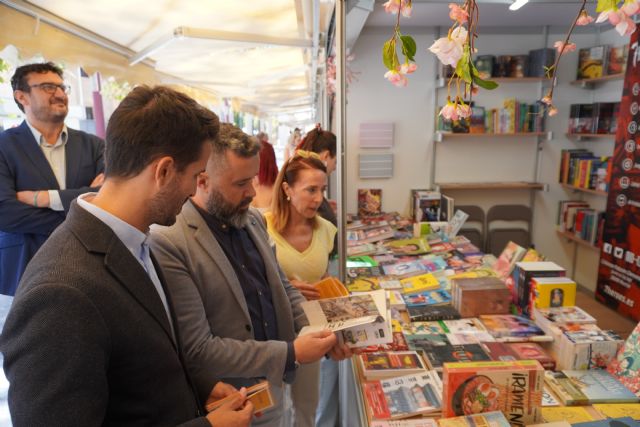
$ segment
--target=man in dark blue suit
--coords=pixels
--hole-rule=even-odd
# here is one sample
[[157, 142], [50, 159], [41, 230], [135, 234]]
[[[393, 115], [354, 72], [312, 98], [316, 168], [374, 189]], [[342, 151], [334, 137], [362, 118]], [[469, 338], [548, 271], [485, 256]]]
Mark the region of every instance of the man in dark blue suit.
[[63, 222], [73, 199], [102, 184], [104, 165], [103, 160], [104, 142], [98, 137], [65, 127], [64, 121], [68, 111], [68, 86], [63, 84], [62, 70], [52, 63], [28, 64], [17, 68], [11, 80], [15, 101], [26, 116], [26, 120], [18, 127], [0, 133], [0, 294], [14, 295], [26, 265], [55, 228]]

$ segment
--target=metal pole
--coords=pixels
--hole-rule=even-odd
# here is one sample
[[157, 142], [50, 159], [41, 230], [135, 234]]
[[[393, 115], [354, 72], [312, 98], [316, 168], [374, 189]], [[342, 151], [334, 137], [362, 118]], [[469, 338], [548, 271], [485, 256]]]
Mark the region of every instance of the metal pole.
[[346, 93], [346, 0], [336, 0], [336, 7], [335, 19], [336, 27], [336, 90], [335, 103], [336, 121], [337, 151], [337, 207], [338, 231], [339, 277], [343, 283], [346, 279], [346, 178]]

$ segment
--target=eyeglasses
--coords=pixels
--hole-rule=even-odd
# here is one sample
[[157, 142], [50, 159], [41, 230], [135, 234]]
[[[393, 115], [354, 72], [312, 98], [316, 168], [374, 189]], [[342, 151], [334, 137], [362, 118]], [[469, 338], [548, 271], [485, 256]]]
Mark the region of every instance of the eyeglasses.
[[28, 87], [33, 88], [35, 87], [39, 88], [49, 95], [53, 95], [59, 87], [65, 94], [69, 94], [71, 90], [71, 87], [67, 85], [63, 84], [45, 83], [41, 83], [39, 84], [31, 85]]

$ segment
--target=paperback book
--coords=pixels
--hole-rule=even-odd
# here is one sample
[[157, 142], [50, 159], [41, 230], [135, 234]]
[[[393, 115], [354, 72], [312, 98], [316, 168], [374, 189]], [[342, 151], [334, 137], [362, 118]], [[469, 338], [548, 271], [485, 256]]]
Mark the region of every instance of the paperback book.
[[532, 321], [526, 317], [513, 315], [482, 315], [478, 317], [488, 331], [496, 338], [496, 341], [515, 342], [540, 341], [539, 342], [553, 341], [553, 337], [545, 334], [545, 332]]
[[443, 371], [443, 416], [448, 417], [498, 411], [502, 411], [511, 425], [523, 426], [540, 421], [540, 413], [544, 374], [544, 370], [537, 361], [527, 361], [445, 363]]
[[511, 425], [508, 421], [503, 413], [499, 411], [493, 411], [480, 414], [475, 414], [456, 417], [445, 418], [438, 420], [439, 426], [442, 427], [510, 427]]
[[[247, 388], [246, 391], [247, 400], [253, 403], [255, 412], [262, 412], [274, 406], [274, 401], [270, 389], [269, 381], [263, 381]], [[215, 401], [210, 403], [206, 406], [206, 411], [211, 412], [217, 409], [221, 406], [233, 400], [236, 397], [232, 395]]]
[[430, 250], [429, 246], [426, 240], [422, 238], [412, 238], [408, 239], [392, 240], [385, 243], [385, 247], [392, 251], [394, 254], [401, 255], [420, 255], [428, 253]]
[[441, 320], [447, 320], [460, 319], [460, 314], [456, 309], [449, 305], [436, 306], [430, 305], [432, 306], [417, 306], [407, 307], [408, 314], [412, 322], [434, 321]]
[[423, 306], [432, 305], [440, 305], [449, 304], [451, 301], [451, 295], [446, 290], [442, 289], [437, 289], [430, 291], [424, 291], [417, 293], [403, 296], [407, 307]]
[[362, 218], [363, 217], [378, 215], [381, 213], [381, 205], [382, 189], [358, 189], [358, 216]]
[[376, 381], [365, 382], [363, 386], [367, 409], [372, 418], [382, 420], [399, 419], [441, 411], [442, 382], [434, 371], [426, 371], [419, 374], [409, 375]]
[[589, 370], [565, 370], [558, 372], [545, 371], [545, 381], [564, 405], [586, 405], [598, 403], [638, 403], [640, 399], [615, 378], [605, 370], [599, 369], [593, 369]]
[[449, 344], [445, 345], [424, 345], [419, 349], [422, 353], [431, 370], [442, 371], [445, 363], [460, 362], [489, 361], [491, 359], [480, 344], [468, 344], [458, 345]]
[[400, 280], [402, 287], [402, 291], [404, 295], [418, 293], [424, 291], [437, 289], [440, 287], [440, 283], [432, 273], [427, 273], [403, 279]]
[[504, 280], [511, 274], [517, 262], [521, 261], [522, 257], [526, 254], [527, 250], [514, 242], [510, 241], [500, 254], [496, 262], [492, 267], [496, 272], [498, 278]]
[[402, 352], [392, 352], [364, 353], [358, 354], [357, 358], [363, 377], [368, 380], [374, 380], [421, 373], [428, 370], [422, 359], [416, 351], [404, 351]]

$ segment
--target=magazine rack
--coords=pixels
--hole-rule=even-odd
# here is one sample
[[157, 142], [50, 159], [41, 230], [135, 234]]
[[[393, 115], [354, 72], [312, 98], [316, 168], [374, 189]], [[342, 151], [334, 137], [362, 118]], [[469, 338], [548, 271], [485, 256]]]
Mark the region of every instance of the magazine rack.
[[[531, 243], [532, 213], [530, 207], [523, 205], [497, 205], [490, 208], [487, 214], [487, 231], [486, 252], [498, 256], [509, 241], [513, 241], [519, 245], [526, 248], [530, 247]], [[501, 222], [506, 222], [525, 225], [525, 227], [520, 226], [516, 227], [506, 227], [502, 226]]]

